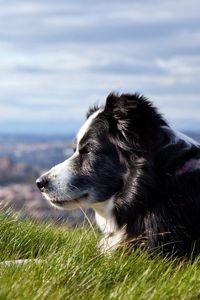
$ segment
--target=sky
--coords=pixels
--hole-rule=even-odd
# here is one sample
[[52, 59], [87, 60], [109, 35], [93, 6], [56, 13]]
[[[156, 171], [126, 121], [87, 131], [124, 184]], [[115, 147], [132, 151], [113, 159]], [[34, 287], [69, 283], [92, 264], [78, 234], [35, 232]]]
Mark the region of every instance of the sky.
[[121, 93], [127, 92], [131, 93], [138, 92], [143, 94], [154, 102], [173, 127], [185, 131], [200, 131], [200, 0], [163, 0], [122, 0], [81, 0], [18, 0], [0, 0], [0, 132], [9, 133], [74, 133], [84, 120], [88, 106], [94, 104], [102, 104], [110, 92], [115, 91]]

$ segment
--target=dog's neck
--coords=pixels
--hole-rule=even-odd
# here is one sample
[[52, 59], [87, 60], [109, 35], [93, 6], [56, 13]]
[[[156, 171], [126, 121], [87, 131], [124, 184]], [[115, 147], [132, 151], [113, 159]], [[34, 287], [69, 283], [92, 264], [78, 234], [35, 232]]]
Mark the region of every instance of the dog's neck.
[[99, 228], [103, 234], [110, 234], [115, 232], [118, 228], [115, 218], [113, 214], [114, 202], [113, 203], [114, 199], [112, 198], [111, 198], [106, 201], [97, 203], [98, 204], [93, 205], [93, 209], [95, 210], [95, 216], [96, 222]]
[[114, 198], [110, 198], [109, 200], [94, 205], [93, 208], [95, 211], [95, 216], [96, 222], [98, 226], [103, 234], [103, 238], [100, 240], [99, 247], [101, 252], [103, 253], [107, 253], [112, 251], [118, 248], [126, 239], [126, 229], [125, 227], [121, 228], [118, 227], [115, 217], [113, 213], [114, 205]]
[[184, 174], [192, 172], [196, 170], [199, 170], [200, 168], [200, 159], [198, 158], [196, 159], [191, 159], [185, 162], [181, 167], [176, 173], [176, 176], [184, 175]]

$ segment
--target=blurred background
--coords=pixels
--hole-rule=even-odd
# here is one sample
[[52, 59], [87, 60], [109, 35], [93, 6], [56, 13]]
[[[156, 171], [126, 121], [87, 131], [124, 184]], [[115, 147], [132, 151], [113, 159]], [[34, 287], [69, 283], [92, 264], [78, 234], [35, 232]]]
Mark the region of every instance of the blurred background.
[[39, 174], [65, 159], [71, 154], [72, 139], [76, 131], [83, 122], [89, 105], [103, 103], [108, 93], [112, 91], [133, 93], [137, 91], [154, 101], [174, 128], [183, 131], [200, 141], [200, 0], [165, 1], [153, 0], [142, 0], [138, 1], [128, 0], [121, 1], [115, 0], [102, 1], [90, 0], [44, 0], [7, 0], [0, 2], [0, 206], [8, 215], [13, 210], [23, 218], [30, 217], [42, 220], [50, 218], [57, 223], [75, 224], [83, 221], [83, 217], [79, 211], [70, 212], [62, 212], [50, 207], [35, 188], [34, 182]]

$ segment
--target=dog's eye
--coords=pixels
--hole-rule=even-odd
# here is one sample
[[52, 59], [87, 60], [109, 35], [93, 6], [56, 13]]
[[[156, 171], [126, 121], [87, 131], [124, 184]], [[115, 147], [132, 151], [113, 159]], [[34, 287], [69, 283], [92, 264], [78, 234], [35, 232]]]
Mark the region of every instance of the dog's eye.
[[91, 149], [88, 147], [84, 147], [80, 149], [79, 148], [79, 153], [82, 154], [87, 154], [91, 152]]

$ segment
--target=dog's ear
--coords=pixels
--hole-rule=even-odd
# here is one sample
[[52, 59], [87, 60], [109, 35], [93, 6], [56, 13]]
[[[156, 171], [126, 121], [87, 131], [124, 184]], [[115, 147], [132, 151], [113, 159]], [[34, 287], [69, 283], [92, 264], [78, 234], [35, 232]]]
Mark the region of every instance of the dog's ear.
[[88, 119], [92, 114], [99, 110], [99, 107], [96, 105], [92, 106], [90, 106], [86, 114], [86, 118]]
[[150, 145], [153, 141], [153, 135], [155, 135], [163, 121], [161, 117], [151, 103], [146, 98], [141, 95], [137, 94], [129, 95], [131, 94], [125, 94], [119, 95], [115, 94], [111, 94], [107, 97], [104, 111], [107, 116], [109, 123], [110, 134], [116, 138], [122, 144], [123, 141], [123, 148], [135, 149], [140, 148], [144, 149], [149, 150]]
[[111, 95], [110, 93], [106, 100], [105, 111], [115, 122], [118, 129], [121, 130], [126, 130], [127, 128], [128, 122], [132, 121], [133, 116], [133, 112], [135, 114], [136, 111], [138, 107], [137, 94], [130, 96], [131, 95], [121, 94], [123, 95], [119, 96], [116, 94], [112, 93]]

